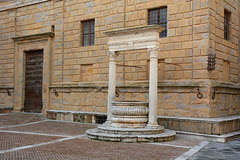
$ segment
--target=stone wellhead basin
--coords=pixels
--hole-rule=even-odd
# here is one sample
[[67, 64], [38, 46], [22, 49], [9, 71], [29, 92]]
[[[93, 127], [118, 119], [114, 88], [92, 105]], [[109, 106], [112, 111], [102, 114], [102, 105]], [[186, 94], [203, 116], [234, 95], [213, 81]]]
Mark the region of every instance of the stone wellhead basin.
[[108, 124], [106, 123], [102, 125], [98, 126], [98, 128], [87, 130], [87, 134], [88, 138], [92, 139], [108, 141], [127, 142], [160, 142], [172, 140], [175, 138], [176, 132], [168, 130], [164, 130], [164, 127], [160, 126], [151, 127], [147, 126], [148, 118], [148, 102], [126, 101], [118, 102], [114, 101], [112, 104], [112, 115], [111, 122]]

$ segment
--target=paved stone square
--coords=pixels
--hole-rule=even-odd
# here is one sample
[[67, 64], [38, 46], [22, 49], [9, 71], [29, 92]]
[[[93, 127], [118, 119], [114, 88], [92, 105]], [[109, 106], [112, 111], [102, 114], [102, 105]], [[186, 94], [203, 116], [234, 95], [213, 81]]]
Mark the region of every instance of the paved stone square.
[[[87, 139], [85, 132], [86, 130], [97, 127], [96, 125], [71, 122], [67, 122], [47, 120], [45, 117], [39, 114], [18, 113], [0, 114], [0, 159], [8, 160], [13, 159], [27, 160], [28, 159], [58, 160], [73, 159], [73, 160], [80, 159], [95, 159], [106, 160], [110, 159], [112, 160], [117, 159], [115, 160], [124, 159], [122, 160], [144, 159], [168, 160], [177, 158], [180, 159], [188, 159], [191, 155], [193, 159], [199, 159], [199, 156], [192, 156], [195, 152], [197, 146], [203, 142], [199, 140], [182, 138], [177, 136], [175, 141], [156, 143], [126, 143], [112, 142], [98, 141]], [[209, 147], [208, 145], [198, 153], [205, 152], [205, 150], [212, 146], [211, 142]], [[233, 145], [239, 144], [239, 142], [232, 141]], [[235, 157], [240, 155], [238, 154], [234, 154]], [[235, 152], [240, 150], [235, 148]], [[226, 158], [229, 154], [225, 154]]]
[[231, 141], [227, 143], [210, 143], [205, 147], [202, 149], [197, 153], [190, 158], [190, 160], [206, 160], [204, 159], [213, 160], [217, 160], [215, 159], [222, 160], [235, 160], [240, 159], [240, 139], [232, 141]]

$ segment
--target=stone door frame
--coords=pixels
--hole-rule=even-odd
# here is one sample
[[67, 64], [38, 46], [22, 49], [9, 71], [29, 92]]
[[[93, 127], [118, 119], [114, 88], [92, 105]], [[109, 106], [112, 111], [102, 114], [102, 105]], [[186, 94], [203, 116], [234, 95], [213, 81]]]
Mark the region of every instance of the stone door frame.
[[45, 33], [39, 34], [24, 36], [11, 38], [14, 40], [15, 44], [15, 55], [14, 86], [14, 106], [13, 110], [19, 112], [23, 111], [24, 106], [25, 90], [25, 74], [26, 56], [26, 52], [38, 50], [43, 50], [43, 72], [42, 93], [42, 98], [43, 106], [42, 113], [45, 113], [49, 108], [50, 101], [49, 97], [50, 95], [49, 87], [51, 83], [52, 79], [51, 77], [52, 67], [51, 58], [52, 60], [52, 38], [54, 37], [54, 33], [52, 32], [49, 32]]

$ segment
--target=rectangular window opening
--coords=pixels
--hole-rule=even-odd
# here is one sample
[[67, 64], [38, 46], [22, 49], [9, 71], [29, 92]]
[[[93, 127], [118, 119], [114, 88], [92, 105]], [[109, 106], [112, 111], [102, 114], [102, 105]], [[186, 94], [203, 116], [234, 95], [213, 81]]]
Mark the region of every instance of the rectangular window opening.
[[95, 20], [86, 20], [88, 21], [83, 21], [82, 24], [82, 46], [89, 46], [94, 45], [95, 37]]
[[167, 7], [160, 7], [162, 8], [153, 9], [149, 10], [148, 13], [148, 24], [151, 25], [156, 24], [160, 25], [166, 29], [161, 32], [160, 31], [159, 37], [162, 38], [167, 37]]
[[230, 12], [226, 10], [224, 10], [224, 38], [225, 40], [229, 40], [230, 38], [230, 24], [231, 12]]

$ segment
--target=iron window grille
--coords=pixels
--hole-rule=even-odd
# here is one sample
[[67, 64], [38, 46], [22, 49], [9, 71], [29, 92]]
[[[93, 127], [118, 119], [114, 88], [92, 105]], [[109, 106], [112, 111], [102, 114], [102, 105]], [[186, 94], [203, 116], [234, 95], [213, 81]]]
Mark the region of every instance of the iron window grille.
[[148, 11], [148, 24], [151, 25], [156, 24], [160, 25], [166, 29], [161, 32], [160, 31], [159, 37], [162, 38], [167, 37], [167, 7], [161, 7], [163, 8], [152, 9]]
[[224, 10], [224, 38], [225, 40], [229, 40], [230, 38], [230, 22], [231, 12], [230, 12], [226, 10]]
[[95, 20], [86, 20], [88, 21], [83, 21], [82, 24], [83, 31], [82, 34], [82, 45], [85, 46], [89, 46], [94, 45], [95, 33]]

